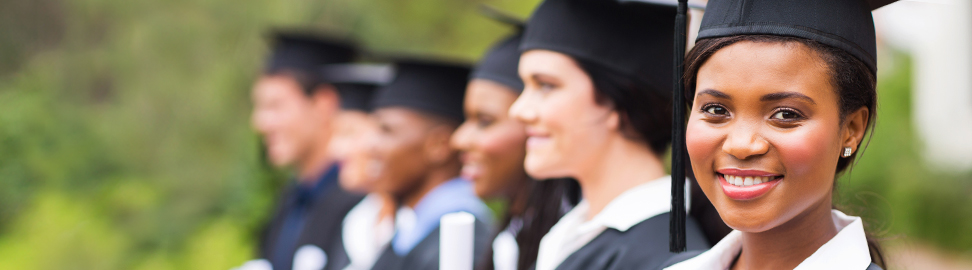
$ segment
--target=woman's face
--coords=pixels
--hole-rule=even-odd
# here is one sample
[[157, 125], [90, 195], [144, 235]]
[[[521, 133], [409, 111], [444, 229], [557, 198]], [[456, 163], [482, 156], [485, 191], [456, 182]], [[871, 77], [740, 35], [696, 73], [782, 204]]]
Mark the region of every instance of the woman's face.
[[488, 80], [474, 79], [468, 85], [464, 103], [466, 120], [453, 135], [451, 140], [452, 146], [461, 151], [462, 176], [473, 181], [475, 191], [479, 197], [511, 196], [516, 189], [522, 187], [522, 182], [527, 179], [523, 166], [525, 151], [526, 134], [523, 125], [507, 116], [509, 109], [518, 95], [506, 86]]
[[610, 106], [596, 102], [593, 82], [583, 69], [570, 57], [564, 54], [545, 50], [531, 50], [522, 54], [519, 65], [519, 74], [525, 85], [525, 89], [509, 110], [510, 115], [525, 125], [527, 133], [525, 168], [530, 175], [538, 179], [576, 176], [578, 171], [585, 170], [592, 165], [591, 159], [598, 159], [608, 140], [617, 135], [618, 115]]
[[744, 41], [726, 47], [717, 52], [699, 69], [695, 96], [687, 130], [687, 145], [693, 169], [700, 185], [728, 226], [744, 232], [762, 232], [787, 223], [815, 210], [829, 211], [836, 168], [843, 146], [856, 147], [861, 136], [849, 136], [839, 116], [838, 97], [832, 85], [827, 64], [811, 49], [799, 43], [759, 43]]

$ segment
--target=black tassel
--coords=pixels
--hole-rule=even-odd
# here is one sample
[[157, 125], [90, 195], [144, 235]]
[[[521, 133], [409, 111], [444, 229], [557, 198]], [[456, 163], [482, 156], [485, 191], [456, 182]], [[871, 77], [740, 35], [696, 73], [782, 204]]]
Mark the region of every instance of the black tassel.
[[683, 89], [682, 77], [683, 73], [683, 61], [685, 56], [687, 20], [687, 0], [678, 0], [675, 28], [674, 55], [674, 78], [672, 104], [673, 108], [672, 137], [672, 167], [671, 172], [672, 176], [670, 226], [670, 251], [676, 253], [684, 252], [686, 248], [685, 229], [686, 218], [685, 197], [685, 169], [684, 164], [685, 150], [685, 134], [684, 130], [685, 116], [685, 101], [682, 93]]

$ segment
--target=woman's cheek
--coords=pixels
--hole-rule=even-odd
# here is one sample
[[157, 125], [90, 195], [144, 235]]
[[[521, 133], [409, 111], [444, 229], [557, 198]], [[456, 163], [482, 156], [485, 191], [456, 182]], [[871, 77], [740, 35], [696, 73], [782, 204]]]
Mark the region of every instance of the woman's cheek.
[[[766, 136], [782, 158], [781, 163], [786, 169], [786, 173], [792, 176], [799, 177], [806, 176], [810, 173], [816, 173], [816, 168], [825, 168], [836, 167], [836, 156], [832, 152], [836, 143], [836, 139], [832, 135], [838, 132], [833, 128], [828, 128], [820, 125], [808, 124], [787, 132], [775, 132], [771, 135]], [[833, 172], [825, 174], [832, 176]]]
[[724, 135], [716, 128], [710, 126], [710, 124], [698, 119], [693, 115], [687, 126], [686, 133], [686, 144], [689, 156], [694, 168], [705, 168], [706, 172], [695, 171], [698, 174], [707, 174], [702, 177], [708, 177], [709, 170], [715, 169], [711, 163], [713, 159], [721, 149], [720, 144]]

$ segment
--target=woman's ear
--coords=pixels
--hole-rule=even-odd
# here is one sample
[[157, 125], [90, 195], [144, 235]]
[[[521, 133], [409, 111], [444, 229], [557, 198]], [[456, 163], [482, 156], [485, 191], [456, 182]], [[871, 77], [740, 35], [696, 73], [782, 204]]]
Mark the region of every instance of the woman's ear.
[[856, 152], [859, 145], [862, 141], [867, 128], [867, 125], [870, 113], [867, 107], [862, 107], [857, 110], [847, 115], [842, 127], [842, 137], [841, 139], [842, 145], [841, 149], [850, 148], [852, 152]]
[[313, 91], [310, 97], [314, 105], [314, 107], [318, 112], [330, 117], [334, 117], [340, 109], [340, 99], [335, 86], [328, 84], [321, 84]]
[[609, 130], [618, 130], [622, 132], [623, 133], [627, 133], [623, 130], [620, 129], [624, 126], [622, 126], [623, 116], [616, 110], [611, 110], [609, 114], [607, 116], [605, 120], [605, 125], [606, 124]]

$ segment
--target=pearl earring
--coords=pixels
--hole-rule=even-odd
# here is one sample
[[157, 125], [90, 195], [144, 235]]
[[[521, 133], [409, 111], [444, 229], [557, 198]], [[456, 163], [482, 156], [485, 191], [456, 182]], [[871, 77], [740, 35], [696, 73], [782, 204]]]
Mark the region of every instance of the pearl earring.
[[850, 147], [846, 147], [844, 148], [843, 157], [846, 157], [844, 158], [851, 156], [852, 152], [852, 149]]

